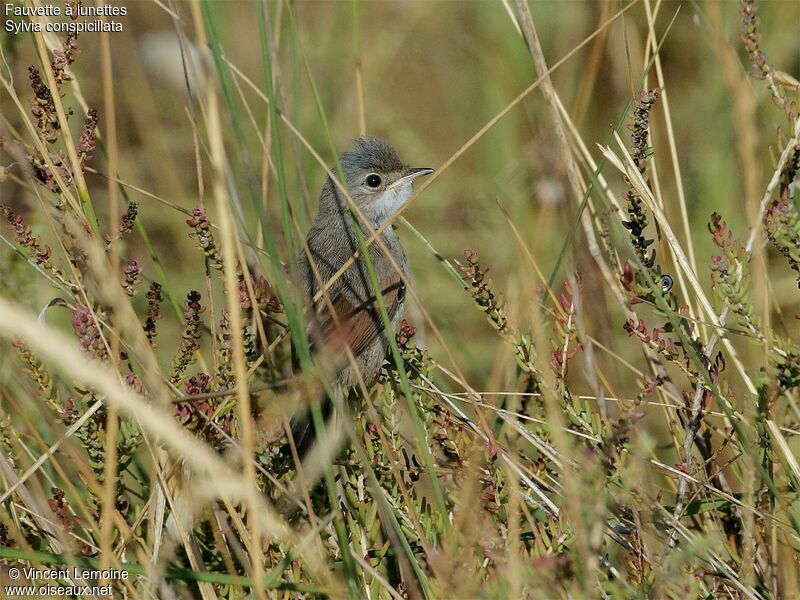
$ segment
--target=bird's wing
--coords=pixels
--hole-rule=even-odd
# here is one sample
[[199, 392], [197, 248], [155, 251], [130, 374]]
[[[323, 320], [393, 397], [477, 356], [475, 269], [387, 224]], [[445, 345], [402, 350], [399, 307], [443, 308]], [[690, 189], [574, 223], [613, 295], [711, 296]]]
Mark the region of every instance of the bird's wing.
[[[374, 296], [365, 301], [354, 300], [351, 294], [340, 293], [330, 299], [337, 319], [332, 318], [331, 313], [324, 299], [320, 299], [312, 335], [312, 340], [316, 337], [327, 350], [334, 351], [343, 351], [348, 346], [356, 357], [380, 335], [384, 328], [377, 302]], [[390, 320], [394, 319], [403, 302], [405, 291], [404, 285], [399, 274], [394, 271], [379, 279], [383, 299]]]

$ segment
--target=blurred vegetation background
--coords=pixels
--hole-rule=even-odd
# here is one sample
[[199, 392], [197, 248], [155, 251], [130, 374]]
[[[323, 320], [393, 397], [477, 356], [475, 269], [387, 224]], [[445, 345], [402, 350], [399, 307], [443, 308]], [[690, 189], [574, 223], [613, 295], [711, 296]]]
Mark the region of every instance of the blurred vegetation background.
[[[300, 45], [312, 68], [338, 148], [343, 151], [359, 133], [355, 63], [358, 49], [362, 65], [367, 131], [394, 143], [408, 163], [437, 166], [536, 78], [528, 49], [501, 4], [493, 2], [302, 2], [296, 3]], [[516, 277], [520, 255], [494, 200], [499, 197], [523, 232], [541, 265], [550, 271], [576, 214], [542, 94], [533, 93], [482, 138], [407, 213], [409, 219], [445, 257], [457, 257], [465, 247], [481, 252], [492, 267], [492, 276], [500, 289], [519, 290], [532, 284]], [[769, 92], [746, 76], [750, 66], [740, 50], [740, 78], [735, 89], [727, 86], [715, 35], [737, 49], [741, 19], [738, 1], [716, 3], [662, 2], [659, 23], [664, 27], [676, 18], [661, 49], [691, 220], [696, 232], [697, 256], [707, 258], [712, 246], [703, 232], [712, 210], [722, 213], [736, 231], [744, 231], [746, 215], [757, 199], [742, 195], [743, 170], [735, 154], [734, 94], [754, 96], [758, 121], [774, 119], [775, 107], [763, 100]], [[166, 10], [154, 3], [138, 2], [130, 5], [123, 32], [112, 36], [120, 143], [120, 172], [124, 180], [190, 210], [199, 197], [192, 125], [187, 115], [186, 86], [177, 37]], [[585, 139], [605, 143], [631, 96], [640, 72], [647, 29], [643, 7], [636, 7], [554, 72], [553, 80]], [[408, 235], [404, 235], [419, 292], [442, 328], [464, 342], [453, 346], [468, 353], [462, 358], [478, 377], [487, 377], [497, 339], [455, 283], [445, 278], [435, 259]], [[610, 15], [614, 1], [537, 2], [531, 6], [540, 28], [546, 57], [553, 64], [594, 30], [603, 15]], [[263, 80], [258, 27], [252, 2], [233, 0], [219, 4], [220, 41], [228, 58], [259, 86]], [[146, 208], [154, 202], [131, 191], [131, 198], [143, 204], [142, 216], [160, 247], [169, 249], [162, 258], [172, 277], [193, 276], [201, 264], [178, 211]], [[294, 39], [281, 40], [281, 71], [291, 93], [292, 121], [329, 163], [333, 164]], [[800, 48], [795, 29], [784, 24], [800, 22], [800, 4], [789, 0], [764, 3], [759, 12], [769, 60], [795, 73], [800, 65]], [[74, 67], [89, 105], [100, 106], [102, 97], [97, 36], [85, 35], [81, 40], [82, 58]], [[23, 80], [33, 57], [33, 45], [3, 32], [2, 43], [16, 79]], [[312, 207], [326, 175], [303, 148], [299, 149]], [[668, 174], [668, 153], [661, 119], [654, 119], [655, 161]], [[774, 280], [781, 305], [795, 305], [793, 278], [788, 271]], [[253, 130], [250, 139], [238, 140], [235, 149], [259, 163], [261, 150]], [[101, 214], [106, 186], [101, 177], [87, 176]], [[243, 89], [258, 122], [263, 124], [266, 107], [251, 90]], [[748, 165], [757, 175], [770, 171], [770, 156], [760, 152], [764, 164]], [[770, 130], [757, 129], [757, 147], [773, 142]], [[664, 177], [664, 197], [675, 198], [674, 179]], [[592, 268], [580, 252], [586, 244], [576, 243], [578, 267]], [[292, 199], [303, 207], [303, 192], [294, 180]], [[596, 318], [606, 318], [601, 294], [597, 294]], [[0, 104], [4, 113], [12, 116], [12, 106]], [[44, 284], [39, 301], [51, 293]], [[103, 172], [102, 156], [94, 167]], [[353, 29], [358, 22], [358, 48]], [[721, 22], [708, 16], [720, 12]]]
[[[501, 2], [313, 2], [296, 2], [298, 38], [289, 35], [288, 12], [281, 9], [280, 67], [289, 97], [289, 118], [330, 164], [334, 162], [305, 75], [300, 51], [310, 63], [339, 152], [359, 133], [356, 63], [362, 65], [367, 132], [391, 141], [409, 164], [437, 167], [537, 77], [527, 47]], [[480, 252], [499, 290], [504, 290], [514, 317], [523, 324], [532, 316], [524, 301], [535, 287], [495, 199], [507, 207], [546, 275], [550, 275], [576, 215], [546, 104], [538, 90], [525, 99], [473, 146], [409, 210], [406, 217], [447, 258], [460, 257], [464, 247]], [[696, 253], [702, 266], [713, 250], [705, 225], [715, 210], [742, 236], [759, 197], [746, 197], [742, 183], [749, 170], [761, 188], [771, 168], [769, 153], [758, 152], [759, 164], [740, 165], [736, 152], [735, 104], [747, 96], [754, 104], [756, 124], [779, 120], [763, 86], [746, 76], [751, 67], [738, 42], [741, 20], [739, 2], [661, 2], [658, 15], [659, 33], [673, 22], [661, 52]], [[199, 198], [196, 151], [178, 39], [167, 9], [155, 3], [130, 3], [122, 32], [111, 36], [120, 146], [120, 178], [187, 210], [195, 207]], [[643, 64], [647, 28], [644, 6], [634, 7], [555, 71], [552, 80], [585, 139], [605, 144], [634, 92]], [[476, 386], [488, 383], [501, 343], [457, 283], [444, 275], [439, 263], [412, 235], [402, 233], [420, 295]], [[570, 0], [532, 3], [547, 60], [553, 65], [620, 7], [615, 2]], [[177, 291], [186, 289], [204, 264], [187, 235], [185, 216], [129, 189]], [[227, 57], [257, 86], [264, 87], [256, 8], [251, 2], [234, 0], [217, 4], [219, 40]], [[765, 2], [760, 8], [764, 49], [771, 61], [791, 73], [800, 69], [800, 48], [795, 28], [785, 25], [800, 22], [800, 3], [788, 0]], [[88, 104], [100, 107], [102, 95], [97, 35], [81, 37], [81, 59], [74, 67]], [[292, 202], [313, 211], [325, 174], [300, 144], [295, 145], [308, 190], [304, 191], [293, 168], [288, 170]], [[587, 277], [588, 317], [624, 337], [622, 317], [593, 278]], [[656, 107], [654, 122], [655, 161], [661, 173], [664, 198], [676, 199], [661, 109]], [[1, 41], [16, 80], [25, 80], [27, 65], [33, 62], [33, 45], [4, 33]], [[796, 313], [798, 299], [791, 271], [779, 267], [770, 277], [780, 311]], [[262, 153], [255, 131], [247, 126], [247, 139], [238, 139], [227, 122], [232, 155], [259, 166]], [[594, 269], [578, 227], [569, 260], [559, 267], [559, 281], [568, 268], [589, 274]], [[53, 290], [44, 282], [31, 280], [24, 294], [38, 308], [49, 300]], [[107, 192], [103, 178], [86, 176], [101, 217]], [[266, 106], [252, 90], [242, 87], [257, 123], [264, 124]], [[721, 54], [734, 48], [738, 56], [736, 81], [728, 82]], [[775, 143], [774, 127], [755, 127], [757, 149]], [[4, 201], [25, 204], [19, 189], [6, 184], [0, 190]], [[145, 272], [152, 272], [143, 249], [134, 245], [127, 253], [144, 261]], [[621, 344], [613, 348], [629, 359], [638, 353], [636, 346]], [[668, 202], [665, 212], [679, 222], [678, 202]], [[3, 96], [0, 107], [13, 120], [17, 118]], [[277, 186], [271, 187], [268, 205], [277, 206]], [[94, 167], [104, 173], [103, 157], [98, 155]], [[188, 22], [187, 5], [174, 5]], [[425, 330], [410, 306], [411, 321]], [[314, 215], [300, 211], [301, 224]], [[433, 355], [438, 355], [435, 339], [429, 338]], [[609, 360], [610, 372], [625, 378]], [[291, 134], [283, 133], [285, 142], [292, 146]]]
[[[310, 69], [337, 150], [343, 152], [362, 130], [391, 142], [409, 165], [438, 167], [537, 78], [530, 52], [512, 17], [513, 8], [504, 1], [302, 1], [269, 3], [287, 117], [330, 166], [335, 161], [305, 68]], [[402, 225], [398, 228], [411, 264], [416, 292], [441, 332], [457, 365], [475, 390], [500, 390], [512, 380], [513, 348], [503, 343], [461, 284], [446, 273], [438, 256], [462, 261], [465, 248], [479, 253], [511, 320], [523, 331], [536, 331], [544, 292], [499, 206], [505, 207], [542, 272], [557, 292], [575, 272], [582, 278], [586, 330], [604, 345], [593, 357], [606, 389], [630, 398], [641, 390], [625, 362], [646, 368], [641, 346], [622, 328], [626, 318], [591, 258], [548, 107], [539, 89], [532, 92], [463, 154], [403, 214], [430, 243], [435, 253]], [[792, 127], [762, 82], [751, 78], [752, 65], [739, 40], [742, 24], [740, 2], [714, 0], [707, 2], [652, 2], [670, 110], [691, 239], [686, 239], [662, 103], [652, 113], [653, 172], [657, 173], [665, 212], [684, 247], [694, 249], [700, 283], [711, 298], [710, 257], [718, 253], [707, 230], [712, 212], [719, 212], [739, 239], [746, 239], [781, 147], [778, 134]], [[181, 47], [212, 65], [212, 55], [198, 49], [191, 2], [128, 2], [123, 32], [110, 35], [118, 144], [118, 173], [165, 269], [177, 307], [189, 290], [205, 284], [205, 261], [185, 221], [202, 199], [217, 222], [211, 197], [212, 174], [207, 162], [205, 121], [192, 98], [221, 83], [184, 70]], [[553, 72], [552, 81], [595, 161], [602, 157], [595, 144], [610, 145], [619, 122], [630, 123], [628, 112], [646, 66], [648, 31], [645, 3], [639, 1]], [[212, 2], [213, 39], [243, 77], [232, 77], [235, 108], [222, 110], [231, 189], [262, 191], [264, 140], [269, 138], [262, 45], [255, 1]], [[530, 3], [547, 62], [552, 66], [625, 5], [611, 0]], [[778, 333], [796, 339], [800, 307], [796, 276], [776, 252], [759, 243], [753, 262], [753, 307]], [[800, 73], [800, 2], [779, 0], [759, 3], [761, 46], [771, 64], [790, 74]], [[325, 174], [313, 156], [281, 126], [289, 195], [303, 231], [312, 219]], [[20, 301], [37, 313], [53, 298], [54, 289], [11, 250], [0, 249], [0, 294]], [[89, 33], [79, 37], [80, 57], [72, 68], [87, 105], [100, 108], [100, 133], [105, 129], [100, 37]], [[27, 68], [38, 60], [30, 37], [0, 33], [4, 62], [22, 99], [30, 97]], [[57, 248], [57, 240], [24, 187], [7, 179], [0, 183], [0, 202], [25, 215], [37, 234]], [[106, 232], [110, 222], [105, 152], [99, 150], [86, 176], [93, 204]], [[448, 367], [451, 361], [412, 303], [407, 303], [406, 319], [418, 328], [416, 342]], [[271, 175], [263, 198], [285, 263], [294, 259], [282, 234], [278, 186]], [[641, 427], [663, 444], [669, 465], [682, 458], [668, 447], [670, 433], [659, 408], [648, 405]], [[175, 352], [181, 327], [165, 305], [157, 352], [165, 365]], [[569, 373], [569, 389], [573, 395], [592, 394], [591, 375], [581, 355]], [[139, 235], [125, 239], [124, 257], [140, 259], [147, 279], [158, 273]], [[7, 130], [24, 131], [23, 117], [7, 94], [0, 94], [0, 108]], [[233, 198], [254, 240], [261, 225], [246, 198]], [[665, 272], [674, 273], [665, 241], [651, 222], [649, 231]], [[765, 349], [734, 338], [745, 364], [760, 363]], [[0, 384], [20, 377], [6, 350], [0, 353]], [[626, 186], [615, 168], [602, 170], [621, 202]], [[70, 314], [52, 310], [47, 320], [69, 332]], [[132, 300], [140, 315], [148, 308], [142, 292]], [[683, 301], [694, 302], [691, 290], [672, 290]], [[620, 227], [612, 227], [611, 240], [622, 239]], [[643, 88], [657, 85], [653, 71]]]

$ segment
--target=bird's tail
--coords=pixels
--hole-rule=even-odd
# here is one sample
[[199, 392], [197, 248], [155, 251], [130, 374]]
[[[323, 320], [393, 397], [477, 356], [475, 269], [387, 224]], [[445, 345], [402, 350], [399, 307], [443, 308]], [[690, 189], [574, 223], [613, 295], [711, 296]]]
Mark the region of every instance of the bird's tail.
[[[304, 459], [313, 445], [317, 438], [317, 433], [313, 421], [312, 410], [309, 406], [300, 414], [292, 418], [291, 423], [291, 433], [298, 456], [300, 460]], [[323, 422], [327, 424], [333, 413], [333, 403], [326, 393], [322, 397], [319, 401], [321, 414], [322, 412]]]
[[[319, 478], [325, 469], [325, 465], [330, 463], [341, 450], [344, 439], [344, 429], [334, 403], [327, 394], [320, 399], [320, 408], [325, 426], [324, 435], [320, 436], [314, 425], [310, 408], [291, 420], [291, 431], [299, 458], [302, 462], [303, 475], [307, 484], [312, 486]], [[345, 401], [345, 395], [342, 386], [338, 384], [334, 386], [333, 394], [337, 404]]]

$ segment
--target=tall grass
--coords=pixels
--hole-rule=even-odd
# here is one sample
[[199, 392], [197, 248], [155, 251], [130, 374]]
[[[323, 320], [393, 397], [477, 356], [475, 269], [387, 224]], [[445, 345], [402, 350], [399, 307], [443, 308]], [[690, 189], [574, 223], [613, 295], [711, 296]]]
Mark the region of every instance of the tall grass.
[[[60, 39], [49, 34], [2, 38], [1, 112], [3, 235], [0, 274], [0, 553], [2, 586], [13, 585], [10, 567], [74, 565], [100, 571], [93, 582], [122, 597], [706, 597], [787, 598], [797, 596], [800, 348], [795, 320], [800, 264], [800, 219], [796, 204], [800, 148], [796, 40], [789, 24], [798, 7], [790, 3], [572, 3], [417, 3], [191, 2], [130, 5], [125, 34]], [[301, 464], [288, 428], [293, 412], [310, 407], [319, 436], [329, 436], [317, 399], [331, 390], [332, 357], [311, 351], [306, 334], [307, 311], [293, 282], [321, 182], [329, 175], [347, 196], [336, 157], [350, 138], [367, 131], [389, 139], [409, 163], [440, 165], [392, 222], [358, 237], [360, 255], [389, 227], [399, 227], [416, 277], [407, 281], [409, 305], [376, 386], [362, 381], [336, 409], [343, 426], [343, 449], [330, 462]], [[172, 28], [162, 37], [143, 35], [159, 23]], [[315, 299], [331, 303], [328, 281]]]

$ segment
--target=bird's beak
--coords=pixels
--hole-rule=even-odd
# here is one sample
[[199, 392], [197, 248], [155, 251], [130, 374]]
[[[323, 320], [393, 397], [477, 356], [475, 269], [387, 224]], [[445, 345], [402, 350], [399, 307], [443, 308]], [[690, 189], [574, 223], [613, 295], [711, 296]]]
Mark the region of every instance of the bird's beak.
[[403, 173], [401, 177], [397, 182], [408, 182], [412, 181], [417, 178], [423, 176], [433, 173], [435, 169], [429, 168], [407, 168]]

